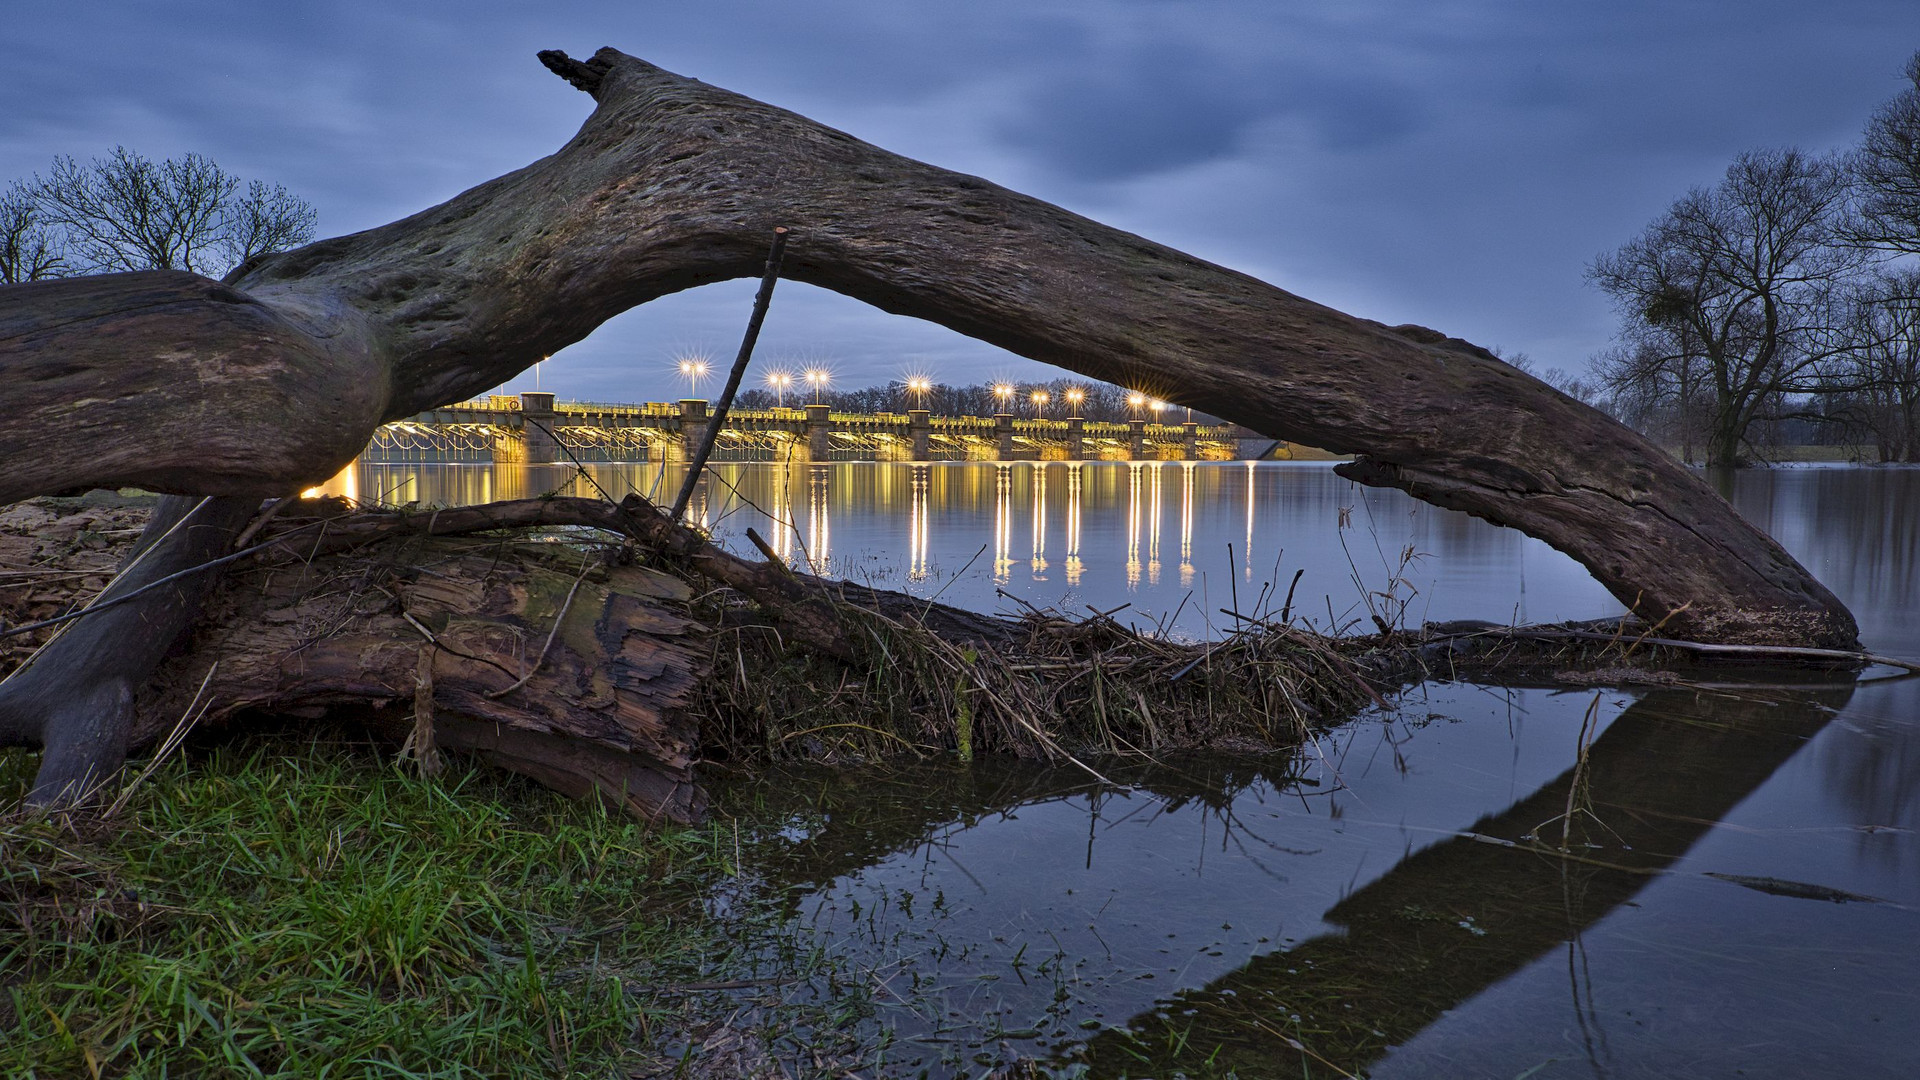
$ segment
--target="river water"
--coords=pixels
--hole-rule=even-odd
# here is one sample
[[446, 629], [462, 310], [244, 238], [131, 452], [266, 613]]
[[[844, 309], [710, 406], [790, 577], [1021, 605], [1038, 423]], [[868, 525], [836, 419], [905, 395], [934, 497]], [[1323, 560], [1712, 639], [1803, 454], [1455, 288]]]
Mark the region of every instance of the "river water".
[[[1428, 683], [1288, 757], [1114, 765], [1116, 788], [1087, 784], [1085, 775], [999, 761], [791, 773], [751, 793], [779, 825], [754, 846], [759, 888], [804, 942], [835, 959], [834, 976], [790, 985], [790, 998], [859, 999], [858, 1027], [897, 1032], [887, 1060], [903, 1075], [982, 1075], [994, 1061], [1033, 1057], [1058, 1076], [1920, 1077], [1920, 680], [1859, 681], [1756, 670], [1717, 675], [1714, 686], [1619, 690]], [[1231, 622], [1220, 609], [1305, 612], [1322, 629], [1469, 617], [1526, 622], [1607, 616], [1621, 609], [1580, 567], [1534, 540], [1337, 478], [1326, 466], [1274, 463], [718, 465], [694, 503], [694, 515], [734, 547], [751, 526], [785, 556], [814, 568], [987, 610], [1119, 608], [1139, 625], [1200, 638]], [[1920, 470], [1819, 468], [1742, 472], [1723, 482], [1739, 510], [1779, 539], [1854, 608], [1869, 649], [1920, 658]], [[460, 502], [587, 487], [575, 472], [478, 466], [361, 466], [334, 485], [393, 501]], [[679, 476], [655, 466], [590, 466], [601, 489], [671, 494]]]

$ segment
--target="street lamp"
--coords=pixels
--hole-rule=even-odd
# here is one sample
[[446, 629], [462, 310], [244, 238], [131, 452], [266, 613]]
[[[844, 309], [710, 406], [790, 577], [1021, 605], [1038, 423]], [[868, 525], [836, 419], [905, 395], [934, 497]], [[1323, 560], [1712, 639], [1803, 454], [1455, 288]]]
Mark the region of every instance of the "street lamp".
[[1157, 419], [1159, 414], [1169, 407], [1167, 403], [1156, 399], [1151, 401], [1149, 405], [1150, 410], [1154, 413]]
[[1005, 412], [1016, 392], [1015, 387], [1007, 383], [1000, 383], [993, 387], [992, 392], [999, 404], [1000, 411]]
[[926, 398], [933, 387], [930, 378], [923, 376], [910, 376], [906, 381], [905, 385], [907, 390], [915, 399], [922, 409], [926, 407]]
[[793, 384], [793, 377], [791, 373], [783, 370], [776, 370], [767, 372], [765, 379], [768, 387], [774, 391], [777, 397], [778, 407], [784, 408], [784, 392]]
[[1126, 400], [1130, 415], [1136, 417], [1140, 409], [1145, 406], [1148, 400], [1144, 394], [1136, 391], [1129, 393]]
[[1045, 407], [1050, 400], [1050, 394], [1045, 390], [1034, 390], [1031, 395], [1031, 399], [1034, 409], [1034, 415], [1036, 419], [1040, 418], [1044, 415]]
[[706, 360], [689, 358], [680, 360], [679, 365], [679, 372], [689, 380], [689, 397], [698, 397], [697, 387], [700, 380], [708, 373], [709, 366]]
[[1081, 407], [1086, 395], [1085, 390], [1076, 386], [1065, 391], [1065, 397], [1071, 407], [1069, 411], [1070, 418], [1080, 414]]
[[821, 396], [830, 381], [830, 373], [824, 368], [811, 368], [804, 374], [807, 382], [813, 389], [813, 404], [821, 404]]

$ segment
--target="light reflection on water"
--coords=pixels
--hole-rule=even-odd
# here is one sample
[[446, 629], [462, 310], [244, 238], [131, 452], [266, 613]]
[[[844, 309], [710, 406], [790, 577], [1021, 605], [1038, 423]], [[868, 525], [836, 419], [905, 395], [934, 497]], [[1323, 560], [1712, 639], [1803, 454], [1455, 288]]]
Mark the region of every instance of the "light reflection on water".
[[[1354, 485], [1316, 464], [1227, 462], [1015, 463], [782, 465], [766, 463], [719, 463], [696, 489], [688, 514], [730, 548], [756, 558], [744, 532], [753, 527], [781, 557], [809, 569], [984, 610], [1013, 610], [997, 592], [1072, 612], [1128, 606], [1122, 618], [1192, 637], [1216, 636], [1235, 625], [1231, 612], [1279, 611], [1295, 572], [1301, 573], [1293, 605], [1317, 625], [1372, 630], [1371, 610], [1404, 608], [1406, 622], [1471, 617], [1507, 622], [1608, 616], [1621, 610], [1581, 567], [1538, 541], [1386, 491]], [[676, 466], [588, 464], [589, 484], [574, 468], [472, 465], [362, 465], [330, 483], [329, 490], [358, 497], [444, 505], [536, 496], [548, 491], [619, 498], [632, 490], [667, 503], [684, 477]], [[1401, 566], [1400, 552], [1416, 552], [1412, 564]]]

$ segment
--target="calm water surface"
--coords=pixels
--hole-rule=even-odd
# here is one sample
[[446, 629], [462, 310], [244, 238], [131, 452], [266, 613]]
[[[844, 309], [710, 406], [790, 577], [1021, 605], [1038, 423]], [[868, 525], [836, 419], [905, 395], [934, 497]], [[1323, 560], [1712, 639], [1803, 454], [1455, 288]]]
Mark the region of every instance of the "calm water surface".
[[[1111, 789], [1062, 771], [1008, 763], [798, 773], [734, 796], [769, 801], [786, 826], [756, 846], [759, 890], [860, 983], [800, 983], [791, 996], [857, 994], [872, 1004], [864, 1022], [900, 1033], [890, 1059], [903, 1074], [981, 1075], [992, 1060], [1031, 1056], [1063, 1076], [1920, 1077], [1920, 681], [1813, 681], [1756, 671], [1723, 686], [1623, 692], [1428, 684], [1290, 757], [1135, 766]], [[1534, 541], [1300, 464], [721, 466], [695, 509], [730, 544], [751, 525], [792, 558], [818, 568], [990, 610], [1011, 608], [1001, 591], [1042, 606], [1112, 609], [1193, 637], [1219, 631], [1227, 609], [1278, 608], [1298, 572], [1293, 605], [1326, 627], [1370, 618], [1542, 620], [1610, 615], [1620, 607], [1576, 565]], [[1808, 469], [1739, 473], [1729, 496], [1851, 604], [1872, 650], [1920, 657], [1920, 470]], [[443, 502], [536, 493], [566, 474], [469, 466], [378, 467], [351, 476], [360, 492]], [[678, 482], [642, 467], [600, 466], [593, 476], [614, 495]], [[1571, 806], [1572, 859], [1509, 847], [1535, 834], [1557, 844]]]
[[[1077, 612], [1129, 605], [1120, 617], [1192, 637], [1211, 636], [1232, 623], [1219, 609], [1281, 608], [1295, 573], [1294, 608], [1316, 622], [1372, 631], [1372, 613], [1412, 621], [1469, 617], [1522, 622], [1616, 614], [1622, 609], [1580, 566], [1535, 540], [1391, 492], [1357, 486], [1318, 463], [1015, 463], [715, 465], [690, 504], [690, 514], [731, 548], [757, 558], [744, 533], [752, 527], [784, 557], [811, 569], [983, 610], [1017, 611], [1003, 591], [1033, 604]], [[358, 497], [445, 505], [532, 496], [548, 491], [620, 497], [632, 490], [669, 503], [685, 473], [670, 466], [589, 464], [587, 481], [573, 468], [471, 465], [363, 465], [329, 487]]]

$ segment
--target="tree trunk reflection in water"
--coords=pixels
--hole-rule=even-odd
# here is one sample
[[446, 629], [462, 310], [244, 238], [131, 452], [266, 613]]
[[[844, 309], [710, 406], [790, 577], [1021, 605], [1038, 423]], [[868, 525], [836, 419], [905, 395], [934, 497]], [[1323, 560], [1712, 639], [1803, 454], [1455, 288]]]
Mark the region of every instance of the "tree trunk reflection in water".
[[[1106, 1018], [1097, 1034], [1066, 1029], [1001, 1051], [1054, 1053], [1053, 1065], [1088, 1064], [1094, 1075], [1280, 1076], [1328, 1074], [1325, 1061], [1357, 1074], [1442, 1016], [1581, 934], [1655, 881], [1822, 728], [1852, 695], [1851, 687], [1729, 696], [1655, 690], [1626, 708], [1591, 745], [1586, 760], [1456, 836], [1416, 852], [1324, 913], [1321, 921], [1344, 928], [1290, 945], [1269, 944], [1238, 970], [1170, 996], [1128, 1019]], [[788, 918], [802, 918], [814, 900], [904, 854], [944, 845], [977, 822], [1021, 818], [1019, 829], [1058, 827], [1039, 807], [1086, 799], [1089, 829], [1111, 828], [1090, 785], [1060, 771], [976, 769], [863, 777], [856, 786], [828, 776], [777, 783], [799, 816], [818, 815], [823, 830], [790, 844], [766, 844], [760, 869], [779, 889]], [[1184, 762], [1170, 770], [1143, 769], [1120, 777], [1150, 796], [1149, 813], [1167, 815], [1196, 802], [1231, 828], [1237, 799], [1257, 784], [1290, 801], [1299, 760]], [[929, 924], [928, 937], [966, 951], [969, 933], [1004, 922], [1005, 948], [1060, 916], [1022, 905], [1052, 903], [1054, 865], [1035, 862], [1032, 892], [995, 877], [973, 885], [1018, 896], [974, 898], [982, 909], [971, 922]], [[1199, 906], [1234, 878], [1162, 861], [1160, 874], [1200, 878], [1165, 894], [1165, 902]], [[1307, 868], [1274, 849], [1274, 898], [1282, 904], [1313, 892]], [[914, 970], [932, 983], [984, 985], [988, 966], [941, 968], [924, 957]], [[1529, 849], [1533, 832], [1556, 844], [1569, 798], [1593, 812], [1575, 816], [1569, 854]], [[1074, 986], [1098, 1016], [1102, 975]], [[1153, 944], [1110, 938], [1113, 953], [1145, 953]], [[1113, 977], [1133, 986], [1115, 1001], [1154, 987], [1123, 971]], [[1065, 853], [1036, 843], [1028, 859], [1058, 858]], [[979, 852], [963, 845], [952, 857], [965, 862]], [[1708, 882], [1705, 887], [1739, 891], [1737, 883]], [[857, 910], [858, 935], [874, 930]], [[1276, 832], [1266, 840], [1285, 845], [1295, 838]], [[868, 886], [902, 880], [882, 872]], [[1107, 936], [1131, 931], [1103, 922]], [[1051, 951], [1043, 935], [1033, 953]]]
[[[1457, 1006], [1581, 932], [1639, 892], [1818, 732], [1851, 696], [1850, 687], [1797, 695], [1783, 702], [1715, 697], [1709, 714], [1691, 691], [1655, 691], [1632, 705], [1592, 744], [1584, 769], [1573, 768], [1505, 811], [1480, 821], [1465, 835], [1420, 851], [1328, 912], [1327, 918], [1348, 931], [1263, 956], [1203, 988], [1178, 994], [1164, 1008], [1102, 1033], [1072, 1059], [1092, 1062], [1095, 1072], [1139, 1065], [1139, 1054], [1174, 1044], [1167, 1036], [1177, 1028], [1181, 1044], [1211, 1058], [1221, 1073], [1237, 1065], [1243, 1076], [1323, 1075], [1312, 1053], [1355, 1073]], [[1590, 801], [1597, 822], [1575, 814], [1571, 858], [1497, 843], [1557, 842], [1569, 798]], [[1311, 1055], [1287, 1043], [1294, 1037]]]

